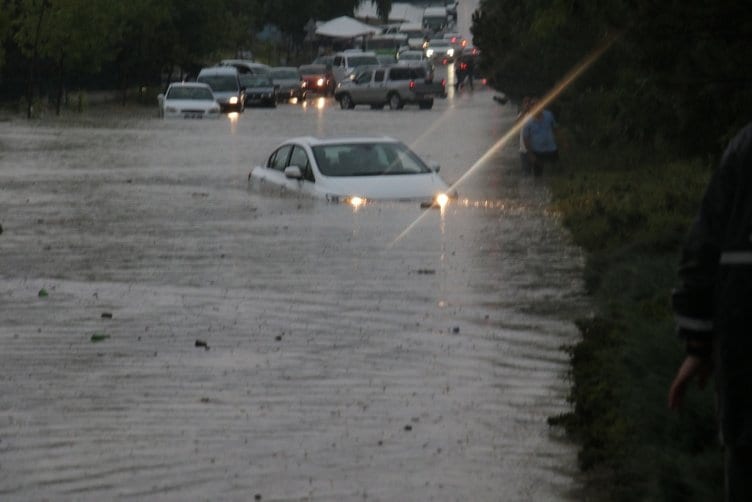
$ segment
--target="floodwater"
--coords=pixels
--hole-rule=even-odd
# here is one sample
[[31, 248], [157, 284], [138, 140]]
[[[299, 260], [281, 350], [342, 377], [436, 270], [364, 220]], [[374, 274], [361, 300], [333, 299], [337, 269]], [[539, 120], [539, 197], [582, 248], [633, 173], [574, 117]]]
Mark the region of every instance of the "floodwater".
[[346, 112], [328, 103], [248, 110], [236, 120], [164, 122], [151, 113], [125, 115], [117, 109], [60, 120], [0, 122], [0, 434], [0, 498], [4, 500], [255, 500], [512, 501], [574, 500], [577, 487], [576, 448], [546, 424], [547, 417], [567, 411], [567, 356], [560, 348], [577, 340], [573, 319], [583, 312], [580, 253], [549, 209], [545, 184], [519, 174], [516, 144], [497, 151], [457, 188], [461, 199], [444, 211], [419, 209], [416, 204], [386, 203], [358, 208], [296, 198], [279, 198], [248, 190], [247, 173], [287, 137], [382, 134], [399, 137], [425, 159], [440, 161], [442, 176], [452, 184], [510, 128], [516, 110], [495, 104], [488, 89], [450, 96], [430, 110], [374, 111], [364, 107]]

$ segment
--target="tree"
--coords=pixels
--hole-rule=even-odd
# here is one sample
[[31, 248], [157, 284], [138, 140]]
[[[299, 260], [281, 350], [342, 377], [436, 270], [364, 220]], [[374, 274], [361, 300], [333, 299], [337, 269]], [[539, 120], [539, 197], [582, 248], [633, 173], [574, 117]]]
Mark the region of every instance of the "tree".
[[391, 11], [392, 5], [392, 0], [371, 0], [371, 5], [375, 4], [377, 8], [377, 14], [380, 20], [384, 23], [388, 23], [389, 19], [389, 15]]

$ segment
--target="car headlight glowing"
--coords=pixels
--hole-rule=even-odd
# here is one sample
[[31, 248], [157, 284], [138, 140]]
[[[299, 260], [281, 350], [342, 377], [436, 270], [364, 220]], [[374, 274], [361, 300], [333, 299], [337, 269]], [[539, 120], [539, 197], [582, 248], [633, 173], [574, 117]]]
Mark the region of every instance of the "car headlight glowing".
[[323, 84], [325, 83], [323, 78], [319, 78], [316, 82], [317, 86], [321, 87], [321, 86], [325, 85]]
[[455, 49], [451, 48], [447, 50], [447, 54], [450, 58], [451, 57], [454, 55], [454, 50]]
[[350, 196], [345, 199], [345, 201], [349, 204], [355, 209], [356, 209], [362, 206], [366, 203], [366, 199], [358, 196]]
[[238, 97], [234, 96], [230, 98], [229, 101], [230, 104], [237, 104], [238, 102]]
[[435, 198], [435, 203], [442, 209], [449, 203], [449, 199], [450, 199], [448, 195], [444, 193], [439, 193]]
[[432, 49], [427, 49], [426, 52], [426, 56], [430, 58], [431, 57], [433, 56], [434, 52], [434, 50]]

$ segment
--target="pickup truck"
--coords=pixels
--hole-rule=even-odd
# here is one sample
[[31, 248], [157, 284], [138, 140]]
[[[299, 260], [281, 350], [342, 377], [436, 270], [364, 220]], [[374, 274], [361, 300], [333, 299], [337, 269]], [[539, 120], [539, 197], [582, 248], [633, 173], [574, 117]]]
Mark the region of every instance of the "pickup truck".
[[394, 65], [361, 67], [357, 72], [352, 80], [339, 83], [334, 96], [342, 109], [351, 109], [358, 105], [365, 104], [369, 105], [374, 109], [379, 109], [387, 105], [393, 110], [402, 108], [407, 104], [417, 104], [422, 109], [431, 109], [435, 98], [446, 98], [445, 81], [435, 82], [428, 77], [424, 65], [412, 65], [396, 64]]

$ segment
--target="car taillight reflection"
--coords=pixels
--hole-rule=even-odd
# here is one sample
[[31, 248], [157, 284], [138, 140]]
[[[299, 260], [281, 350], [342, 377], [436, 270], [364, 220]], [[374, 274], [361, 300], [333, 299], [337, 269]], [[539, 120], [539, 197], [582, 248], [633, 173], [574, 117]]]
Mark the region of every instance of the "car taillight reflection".
[[411, 80], [409, 83], [409, 89], [413, 90], [415, 87], [416, 86], [415, 81]]

